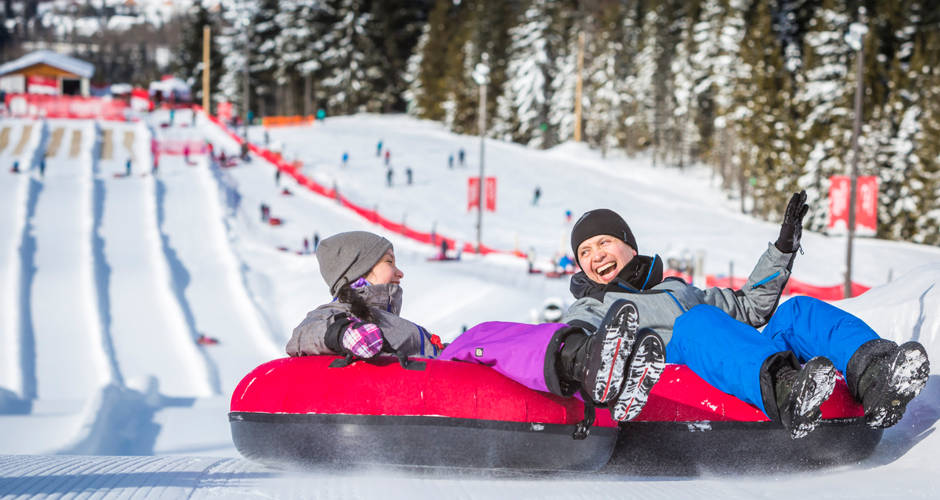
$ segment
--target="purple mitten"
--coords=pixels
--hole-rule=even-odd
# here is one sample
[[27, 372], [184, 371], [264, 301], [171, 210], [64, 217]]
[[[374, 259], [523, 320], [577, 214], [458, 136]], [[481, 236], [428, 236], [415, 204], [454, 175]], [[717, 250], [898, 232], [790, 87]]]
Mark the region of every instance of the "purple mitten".
[[383, 345], [383, 338], [381, 330], [377, 325], [370, 323], [364, 323], [355, 318], [350, 325], [344, 332], [342, 338], [342, 343], [345, 348], [354, 355], [363, 358], [370, 358], [381, 352]]

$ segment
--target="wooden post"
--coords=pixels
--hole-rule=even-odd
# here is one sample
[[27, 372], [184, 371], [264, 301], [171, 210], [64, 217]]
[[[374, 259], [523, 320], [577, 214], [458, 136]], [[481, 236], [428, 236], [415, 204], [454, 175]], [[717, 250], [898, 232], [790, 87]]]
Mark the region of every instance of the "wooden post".
[[582, 101], [582, 80], [583, 64], [584, 42], [584, 35], [582, 31], [578, 36], [577, 74], [575, 96], [575, 110], [574, 133], [574, 142], [581, 142], [581, 129]]
[[[859, 150], [859, 140], [863, 109], [864, 79], [864, 47], [865, 33], [861, 32], [858, 41], [856, 64], [856, 87], [854, 105], [854, 119], [852, 139], [852, 156], [850, 180], [850, 188], [848, 205], [848, 228], [846, 254], [846, 263], [844, 281], [844, 298], [852, 298], [852, 282], [853, 248], [856, 219], [856, 202]], [[864, 8], [860, 8], [859, 20], [864, 20]]]
[[202, 106], [204, 111], [207, 115], [211, 115], [210, 102], [210, 30], [211, 32], [210, 26], [206, 25], [203, 28], [203, 76], [202, 81], [203, 91]]

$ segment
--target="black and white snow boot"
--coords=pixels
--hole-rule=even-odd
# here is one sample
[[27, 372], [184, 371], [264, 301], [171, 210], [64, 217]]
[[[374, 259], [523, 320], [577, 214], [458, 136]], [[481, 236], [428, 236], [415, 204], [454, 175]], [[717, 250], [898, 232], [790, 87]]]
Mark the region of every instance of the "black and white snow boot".
[[894, 342], [882, 339], [876, 339], [861, 346], [849, 361], [847, 372], [847, 380], [855, 396], [863, 405], [868, 425], [873, 428], [885, 428], [893, 426], [900, 421], [904, 414], [908, 403], [919, 394], [926, 384], [929, 376], [929, 361], [924, 347], [918, 342], [910, 341], [899, 346]]
[[580, 383], [582, 396], [597, 405], [604, 405], [618, 395], [623, 388], [624, 371], [636, 337], [638, 317], [636, 306], [631, 302], [624, 300], [617, 300], [609, 309], [602, 322], [593, 335], [585, 336], [574, 334], [568, 336], [559, 355], [559, 364], [562, 377]]
[[778, 416], [782, 424], [790, 433], [792, 440], [804, 437], [814, 430], [821, 420], [820, 406], [829, 398], [834, 390], [837, 372], [831, 361], [823, 357], [816, 357], [811, 359], [798, 370], [786, 365], [779, 368], [774, 375], [774, 387]]
[[661, 337], [653, 329], [645, 328], [640, 330], [624, 374], [623, 389], [614, 401], [610, 404], [612, 417], [619, 422], [632, 420], [641, 412], [647, 402], [651, 389], [659, 379], [665, 367], [665, 345]]

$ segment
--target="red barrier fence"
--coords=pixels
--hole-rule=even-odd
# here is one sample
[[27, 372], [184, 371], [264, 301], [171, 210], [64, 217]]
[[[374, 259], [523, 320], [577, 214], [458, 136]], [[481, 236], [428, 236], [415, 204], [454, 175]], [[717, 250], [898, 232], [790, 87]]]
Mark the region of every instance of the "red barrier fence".
[[[390, 231], [419, 242], [435, 245], [439, 245], [441, 241], [447, 241], [448, 248], [455, 249], [457, 243], [456, 239], [419, 231], [384, 217], [375, 210], [359, 206], [340, 194], [334, 189], [323, 186], [300, 173], [298, 167], [285, 161], [278, 154], [249, 142], [248, 149], [273, 165], [278, 169], [294, 178], [298, 183], [315, 193], [326, 197], [336, 199], [344, 206], [369, 221]], [[509, 251], [495, 249], [481, 244], [478, 252], [476, 246], [468, 242], [463, 245], [462, 252], [470, 253], [479, 253], [483, 255], [495, 253], [513, 255], [524, 258], [525, 254], [517, 250]], [[225, 127], [216, 116], [206, 115], [209, 119], [223, 130], [234, 140], [240, 144], [244, 142], [242, 138]], [[202, 110], [197, 105], [193, 109]]]
[[121, 100], [87, 97], [30, 94], [7, 94], [5, 102], [12, 116], [20, 117], [43, 118], [99, 119], [103, 120], [126, 121], [126, 115], [127, 103]]
[[[844, 298], [843, 285], [821, 286], [813, 285], [790, 278], [783, 291], [783, 295], [805, 295], [824, 300], [840, 300]], [[716, 287], [738, 289], [742, 288], [746, 282], [746, 278], [740, 277], [734, 277], [729, 281], [727, 276], [706, 275], [705, 287]], [[856, 297], [869, 290], [871, 287], [852, 282], [852, 297]], [[666, 270], [663, 275], [680, 277], [691, 284], [692, 276], [672, 270]]]
[[199, 140], [168, 139], [166, 140], [157, 141], [153, 151], [160, 154], [175, 155], [194, 154], [202, 154], [207, 151], [207, 147], [205, 141]]

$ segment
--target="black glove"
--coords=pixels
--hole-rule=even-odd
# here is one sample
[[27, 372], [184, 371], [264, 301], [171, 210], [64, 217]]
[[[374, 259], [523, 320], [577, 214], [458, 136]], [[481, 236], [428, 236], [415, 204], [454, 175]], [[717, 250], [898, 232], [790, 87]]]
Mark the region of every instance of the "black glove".
[[775, 243], [776, 248], [784, 253], [792, 253], [799, 249], [802, 232], [802, 221], [808, 210], [808, 205], [806, 204], [807, 196], [805, 191], [800, 191], [802, 192], [793, 194], [787, 206], [784, 218], [778, 239]]

